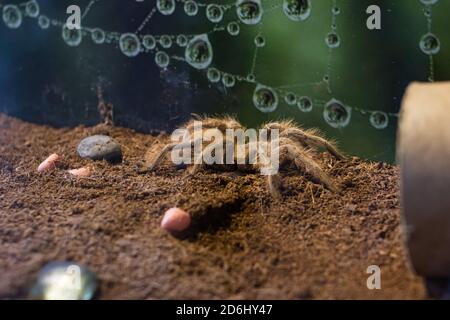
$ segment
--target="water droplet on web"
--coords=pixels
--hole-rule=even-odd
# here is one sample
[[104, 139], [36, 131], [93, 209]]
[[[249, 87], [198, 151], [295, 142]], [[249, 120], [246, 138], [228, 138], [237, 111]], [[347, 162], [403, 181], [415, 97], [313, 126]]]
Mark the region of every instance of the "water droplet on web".
[[384, 112], [378, 111], [374, 111], [376, 112], [372, 112], [370, 118], [370, 122], [373, 127], [377, 129], [384, 129], [388, 126], [389, 122], [389, 118], [387, 114]]
[[16, 29], [20, 27], [22, 23], [22, 13], [18, 7], [19, 6], [13, 5], [7, 5], [3, 7], [3, 20], [6, 26], [12, 29]]
[[436, 4], [439, 0], [420, 0], [421, 3], [425, 5], [432, 5]]
[[208, 67], [211, 63], [213, 58], [213, 50], [210, 42], [206, 34], [202, 34], [194, 37], [190, 40], [185, 50], [185, 60], [193, 67], [197, 69], [204, 69]]
[[247, 81], [251, 82], [255, 82], [256, 80], [256, 78], [254, 74], [248, 74], [246, 78]]
[[32, 1], [27, 2], [25, 7], [25, 11], [26, 15], [32, 18], [35, 18], [39, 16], [40, 10], [39, 4], [34, 0], [30, 0]]
[[332, 14], [335, 15], [339, 15], [340, 13], [340, 7], [336, 6], [333, 6], [332, 9]]
[[185, 2], [184, 7], [184, 12], [189, 16], [195, 16], [198, 12], [198, 6], [196, 2], [191, 0], [189, 0]]
[[221, 21], [223, 17], [223, 11], [221, 7], [219, 5], [215, 4], [209, 4], [206, 9], [206, 15], [209, 21], [214, 22], [212, 23], [217, 23]]
[[219, 70], [215, 68], [209, 68], [207, 72], [207, 77], [210, 82], [215, 83], [219, 82], [221, 78], [221, 74]]
[[325, 39], [326, 43], [329, 48], [336, 48], [340, 46], [340, 39], [339, 35], [335, 32], [332, 32], [328, 33]]
[[62, 29], [62, 37], [66, 44], [72, 47], [75, 47], [79, 45], [82, 41], [82, 33], [80, 29], [72, 29], [72, 30], [67, 27], [67, 25], [64, 25]]
[[91, 37], [92, 41], [96, 44], [101, 44], [105, 42], [106, 36], [104, 31], [98, 28], [94, 28], [91, 33]]
[[170, 48], [172, 45], [172, 40], [170, 36], [168, 35], [162, 35], [159, 40], [160, 46], [166, 49]]
[[157, 0], [157, 8], [160, 13], [164, 15], [171, 15], [175, 11], [176, 3], [175, 5], [175, 0]]
[[343, 128], [347, 126], [350, 122], [351, 118], [351, 108], [345, 105], [341, 102], [335, 99], [332, 99], [325, 105], [323, 115], [324, 119], [331, 127], [336, 128]]
[[276, 92], [272, 88], [259, 84], [258, 84], [253, 94], [253, 102], [256, 108], [260, 111], [264, 113], [268, 113], [272, 112], [276, 110], [278, 105], [278, 96]]
[[137, 56], [140, 52], [141, 47], [139, 39], [136, 34], [130, 33], [125, 33], [120, 36], [119, 43], [120, 50], [121, 50], [123, 54], [129, 57], [133, 57]]
[[290, 92], [288, 92], [284, 97], [285, 102], [289, 105], [292, 106], [296, 104], [297, 102], [297, 97], [294, 93]]
[[234, 76], [229, 74], [224, 74], [222, 77], [222, 82], [224, 86], [229, 88], [234, 86], [236, 82], [236, 80]]
[[187, 37], [185, 35], [181, 34], [179, 34], [176, 39], [176, 41], [177, 45], [181, 47], [185, 47], [187, 45], [188, 41]]
[[253, 25], [257, 24], [261, 21], [263, 13], [262, 5], [260, 0], [237, 0], [236, 5], [236, 9], [237, 15], [240, 21], [245, 24], [249, 25]]
[[423, 13], [424, 11], [424, 16], [428, 18], [430, 18], [432, 14], [432, 13], [429, 7], [425, 8], [424, 7]]
[[300, 97], [297, 103], [297, 108], [298, 106], [299, 110], [306, 113], [307, 112], [311, 112], [313, 108], [313, 104], [312, 100], [308, 97]]
[[440, 40], [432, 33], [427, 33], [421, 38], [420, 43], [420, 47], [422, 51], [426, 54], [430, 55], [434, 55], [438, 53], [440, 50]]
[[145, 49], [149, 50], [153, 50], [156, 46], [156, 41], [154, 37], [155, 36], [149, 35], [145, 35], [143, 38], [143, 45]]
[[166, 52], [162, 51], [158, 51], [155, 55], [155, 63], [161, 68], [165, 68], [169, 65], [170, 61], [170, 57], [169, 56]]
[[309, 18], [311, 14], [311, 5], [310, 0], [283, 0], [283, 11], [288, 18], [294, 21], [303, 21]]
[[230, 22], [227, 26], [227, 30], [230, 35], [235, 36], [239, 34], [240, 32], [240, 27], [238, 23], [233, 21], [234, 22]]
[[254, 40], [255, 45], [258, 47], [264, 47], [266, 43], [265, 37], [261, 35], [257, 35]]
[[39, 16], [38, 20], [38, 24], [41, 29], [48, 29], [50, 25], [50, 21], [47, 16], [42, 15], [40, 16]]

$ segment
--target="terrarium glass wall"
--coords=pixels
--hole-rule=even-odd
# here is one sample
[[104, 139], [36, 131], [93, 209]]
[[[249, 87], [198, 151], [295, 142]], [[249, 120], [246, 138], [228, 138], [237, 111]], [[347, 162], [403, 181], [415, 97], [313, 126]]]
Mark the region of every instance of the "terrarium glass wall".
[[[135, 128], [140, 131], [170, 130], [188, 119], [192, 113], [233, 114], [248, 126], [255, 126], [264, 121], [283, 118], [293, 118], [306, 127], [317, 127], [336, 140], [346, 153], [374, 160], [394, 161], [397, 115], [405, 87], [412, 81], [446, 80], [450, 79], [450, 31], [447, 24], [450, 10], [450, 1], [400, 0], [373, 1], [369, 0], [280, 0], [212, 1], [100, 0], [94, 1], [38, 0], [26, 1], [4, 0], [0, 2], [2, 17], [0, 25], [0, 111], [31, 121], [59, 126], [93, 125], [100, 121], [97, 108], [99, 89], [103, 98], [114, 106], [114, 124]], [[68, 31], [64, 27], [68, 15], [65, 10], [73, 3], [80, 6], [82, 13], [81, 31]], [[381, 8], [381, 30], [370, 30], [367, 26], [367, 7], [375, 3]]]

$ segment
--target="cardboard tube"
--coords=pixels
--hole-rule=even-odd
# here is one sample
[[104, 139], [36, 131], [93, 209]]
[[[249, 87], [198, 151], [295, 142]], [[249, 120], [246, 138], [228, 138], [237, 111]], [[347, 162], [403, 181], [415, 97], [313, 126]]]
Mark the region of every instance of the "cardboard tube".
[[428, 277], [450, 277], [450, 82], [444, 83], [430, 83], [426, 84], [414, 83], [409, 86], [403, 99], [399, 123], [397, 153], [397, 160], [400, 166], [401, 178], [402, 221], [411, 262], [414, 269], [420, 275]]

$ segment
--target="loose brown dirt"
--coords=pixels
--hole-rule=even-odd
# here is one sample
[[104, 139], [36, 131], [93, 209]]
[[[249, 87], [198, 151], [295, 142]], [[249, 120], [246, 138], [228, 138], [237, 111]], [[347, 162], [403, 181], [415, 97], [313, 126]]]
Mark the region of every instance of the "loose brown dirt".
[[[318, 159], [326, 170], [344, 189], [343, 195], [334, 194], [291, 170], [284, 174], [284, 200], [274, 201], [267, 192], [265, 178], [257, 174], [242, 174], [204, 170], [194, 177], [186, 178], [184, 168], [175, 168], [168, 160], [154, 173], [140, 174], [138, 169], [150, 147], [158, 140], [163, 144], [167, 139], [166, 135], [154, 136], [140, 134], [128, 129], [99, 126], [91, 128], [58, 129], [26, 123], [0, 114], [0, 298], [25, 298], [40, 268], [48, 262], [55, 260], [70, 260], [88, 265], [100, 278], [99, 299], [379, 299], [383, 298], [412, 299], [426, 298], [423, 282], [410, 271], [405, 256], [400, 227], [398, 168], [386, 164], [365, 162], [356, 158], [337, 162], [324, 152]], [[123, 145], [124, 159], [121, 164], [111, 165], [105, 162], [93, 162], [78, 158], [76, 147], [81, 139], [95, 133], [109, 134]], [[175, 238], [159, 227], [164, 211], [175, 206], [189, 211], [196, 219], [189, 233]], [[64, 157], [64, 168], [48, 174], [39, 174], [36, 169], [40, 162], [54, 151]], [[366, 269], [369, 265], [379, 265], [382, 271], [382, 290], [368, 290]], [[95, 176], [78, 180], [68, 175], [65, 169], [89, 164], [95, 165]]]

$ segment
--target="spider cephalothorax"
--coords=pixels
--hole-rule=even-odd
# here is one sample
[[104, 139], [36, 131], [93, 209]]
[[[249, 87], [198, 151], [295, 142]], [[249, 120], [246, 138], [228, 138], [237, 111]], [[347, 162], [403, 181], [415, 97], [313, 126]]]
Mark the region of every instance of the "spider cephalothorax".
[[[269, 138], [276, 139], [276, 149], [280, 167], [287, 167], [292, 165], [298, 170], [309, 174], [315, 182], [322, 184], [331, 191], [340, 192], [339, 188], [312, 157], [313, 150], [317, 148], [324, 148], [337, 159], [345, 159], [333, 143], [322, 137], [316, 129], [303, 130], [292, 121], [268, 122], [260, 127], [268, 133]], [[237, 120], [231, 117], [197, 117], [180, 128], [184, 131], [182, 142], [167, 144], [158, 154], [155, 160], [149, 165], [148, 169], [153, 170], [157, 167], [164, 157], [175, 148], [193, 147], [198, 141], [194, 134], [195, 127], [200, 123], [202, 132], [213, 129], [221, 133], [224, 139], [216, 143], [206, 142], [201, 142], [203, 149], [197, 157], [202, 157], [206, 154], [211, 154], [219, 146], [225, 150], [231, 145], [236, 145], [236, 138], [227, 136], [227, 129], [238, 130], [247, 130]], [[231, 164], [222, 164], [230, 169], [246, 172], [260, 170], [267, 165], [267, 157], [262, 153], [256, 152], [251, 155], [251, 149], [256, 142], [245, 140], [245, 163], [235, 161]], [[281, 184], [278, 170], [266, 175], [272, 196], [279, 197]], [[190, 175], [196, 174], [201, 167], [207, 165], [200, 161], [192, 161], [193, 165], [190, 169]], [[255, 162], [249, 162], [252, 155], [257, 158]], [[236, 146], [231, 153], [236, 157]]]

